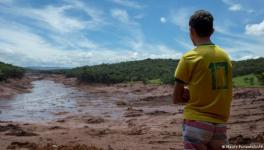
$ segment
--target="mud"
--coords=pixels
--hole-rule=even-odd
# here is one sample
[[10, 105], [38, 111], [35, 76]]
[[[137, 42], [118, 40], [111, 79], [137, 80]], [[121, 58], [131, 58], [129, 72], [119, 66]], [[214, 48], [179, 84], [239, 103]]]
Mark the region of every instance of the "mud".
[[[173, 105], [171, 100], [172, 86], [166, 85], [145, 85], [141, 83], [129, 84], [104, 85], [98, 84], [79, 84], [74, 78], [68, 79], [61, 76], [50, 76], [41, 79], [47, 80], [51, 80], [59, 84], [63, 83], [65, 87], [60, 85], [52, 86], [68, 90], [69, 94], [52, 99], [64, 103], [72, 102], [61, 109], [61, 103], [46, 103], [51, 105], [53, 109], [47, 109], [41, 113], [51, 112], [40, 121], [30, 121], [27, 119], [19, 121], [14, 117], [13, 119], [0, 121], [0, 149], [33, 149], [40, 150], [45, 149], [56, 150], [60, 149], [65, 150], [77, 149], [84, 150], [96, 150], [100, 149], [107, 150], [161, 150], [165, 149], [176, 150], [182, 149], [182, 119], [183, 105]], [[228, 136], [231, 144], [263, 144], [264, 130], [263, 126], [264, 120], [264, 89], [256, 88], [238, 88], [234, 90], [234, 99], [232, 105], [231, 117], [228, 123]], [[30, 136], [8, 135], [12, 130], [17, 131], [23, 131], [34, 134]], [[0, 115], [6, 115], [4, 109]]]
[[[30, 83], [35, 79], [33, 78], [28, 76], [24, 78], [20, 80], [21, 79], [9, 79], [6, 81], [0, 81], [0, 100], [3, 99], [9, 99], [18, 94], [29, 92], [30, 92], [32, 88], [32, 84]], [[0, 113], [1, 115], [1, 110]]]

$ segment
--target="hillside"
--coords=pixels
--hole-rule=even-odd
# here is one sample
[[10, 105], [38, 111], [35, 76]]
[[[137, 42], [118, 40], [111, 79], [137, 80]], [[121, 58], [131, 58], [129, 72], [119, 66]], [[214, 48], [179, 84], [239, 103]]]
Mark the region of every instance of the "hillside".
[[[263, 78], [264, 76], [261, 74], [247, 74], [249, 75], [245, 75], [234, 77], [233, 79], [233, 83], [235, 87], [264, 87]], [[261, 79], [262, 76], [262, 81]]]
[[22, 78], [25, 72], [25, 70], [23, 68], [11, 65], [12, 64], [6, 64], [2, 62], [0, 62], [0, 81], [5, 80], [9, 78]]
[[264, 58], [262, 57], [261, 57], [257, 59], [251, 59], [239, 61], [233, 61], [233, 75], [234, 77], [239, 76], [251, 74], [259, 74], [264, 72]]
[[[77, 77], [79, 81], [85, 82], [100, 83], [114, 83], [127, 82], [142, 81], [145, 83], [154, 83], [158, 84], [161, 83], [166, 84], [174, 82], [173, 76], [175, 69], [177, 66], [178, 60], [168, 59], [147, 59], [143, 60], [117, 63], [115, 64], [104, 64], [92, 66], [87, 66], [79, 67], [66, 71], [66, 77]], [[237, 77], [250, 74], [254, 74], [255, 78], [260, 78], [257, 85], [263, 84], [261, 79], [263, 75], [264, 69], [263, 64], [264, 66], [264, 58], [257, 58], [259, 59], [254, 59], [238, 61], [233, 61], [233, 77]], [[240, 85], [240, 79], [236, 79], [236, 84]], [[252, 84], [253, 86], [256, 84]]]

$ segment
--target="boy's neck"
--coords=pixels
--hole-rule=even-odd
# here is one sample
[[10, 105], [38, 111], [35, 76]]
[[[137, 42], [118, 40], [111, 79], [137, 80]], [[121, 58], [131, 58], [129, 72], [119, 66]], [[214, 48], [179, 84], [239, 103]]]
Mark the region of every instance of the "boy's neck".
[[196, 40], [195, 45], [197, 46], [202, 45], [213, 44], [210, 38], [200, 38]]

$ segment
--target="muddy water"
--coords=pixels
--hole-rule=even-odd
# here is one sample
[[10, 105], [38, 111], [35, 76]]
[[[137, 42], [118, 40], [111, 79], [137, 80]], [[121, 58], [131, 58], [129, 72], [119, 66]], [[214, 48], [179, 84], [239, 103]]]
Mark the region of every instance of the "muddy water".
[[82, 95], [82, 93], [75, 90], [71, 88], [66, 88], [64, 85], [55, 83], [53, 81], [45, 80], [38, 81], [33, 81], [33, 88], [31, 93], [20, 94], [11, 99], [4, 100], [0, 100], [0, 110], [1, 108], [0, 120], [23, 121], [36, 121], [51, 120], [56, 118], [56, 113], [63, 111], [75, 111], [76, 106], [76, 102], [73, 100], [76, 95]]
[[112, 96], [106, 96], [102, 94], [96, 95], [97, 94], [87, 93], [81, 92], [74, 88], [65, 87], [63, 84], [58, 83], [48, 80], [40, 80], [32, 82], [33, 86], [31, 93], [20, 94], [11, 99], [0, 100], [0, 121], [10, 121], [33, 122], [45, 122], [54, 120], [78, 114], [82, 115], [105, 116], [106, 114], [113, 119], [118, 118], [122, 116], [122, 108], [116, 108], [115, 100], [117, 100]]

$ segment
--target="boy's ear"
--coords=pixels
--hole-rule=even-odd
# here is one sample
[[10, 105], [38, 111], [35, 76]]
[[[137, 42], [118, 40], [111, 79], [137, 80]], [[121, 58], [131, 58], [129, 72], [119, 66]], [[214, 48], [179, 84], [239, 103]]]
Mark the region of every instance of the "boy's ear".
[[192, 36], [196, 35], [196, 32], [193, 27], [190, 27], [190, 32]]

